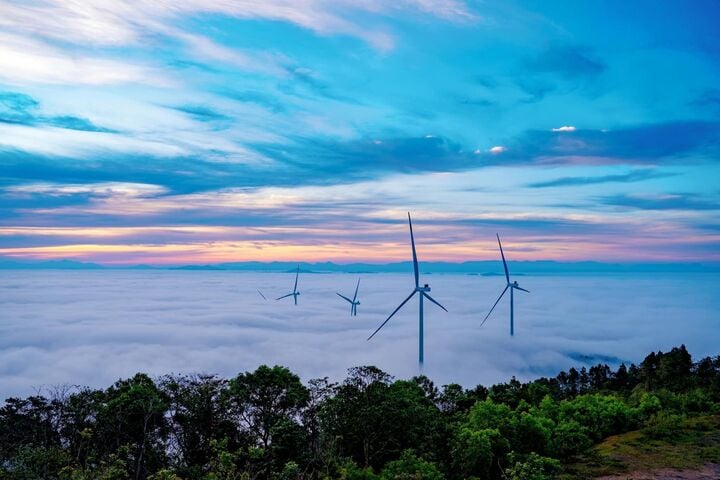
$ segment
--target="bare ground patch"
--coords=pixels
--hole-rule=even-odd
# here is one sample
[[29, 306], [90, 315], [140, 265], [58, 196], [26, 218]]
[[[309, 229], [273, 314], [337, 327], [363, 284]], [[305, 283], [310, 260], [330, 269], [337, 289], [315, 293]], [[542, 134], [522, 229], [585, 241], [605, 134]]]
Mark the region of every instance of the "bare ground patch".
[[622, 474], [597, 477], [596, 480], [716, 480], [720, 479], [720, 464], [714, 463], [709, 463], [698, 469], [687, 469], [683, 470], [675, 469], [663, 469], [650, 472], [642, 471], [626, 473]]
[[604, 480], [720, 480], [720, 415], [706, 415], [687, 419], [673, 432], [660, 439], [642, 431], [634, 431], [609, 437], [594, 448], [565, 465], [565, 474], [560, 477], [564, 480], [594, 479]]

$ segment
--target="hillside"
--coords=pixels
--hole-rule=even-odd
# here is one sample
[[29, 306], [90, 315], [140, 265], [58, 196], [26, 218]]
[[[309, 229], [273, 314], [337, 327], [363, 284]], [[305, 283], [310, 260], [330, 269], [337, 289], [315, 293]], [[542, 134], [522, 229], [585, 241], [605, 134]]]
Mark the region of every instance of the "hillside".
[[599, 480], [684, 479], [720, 479], [720, 415], [700, 415], [695, 417], [669, 417], [644, 429], [611, 436], [588, 451], [578, 456], [576, 460], [565, 465], [565, 474], [560, 477], [564, 480], [595, 478]]

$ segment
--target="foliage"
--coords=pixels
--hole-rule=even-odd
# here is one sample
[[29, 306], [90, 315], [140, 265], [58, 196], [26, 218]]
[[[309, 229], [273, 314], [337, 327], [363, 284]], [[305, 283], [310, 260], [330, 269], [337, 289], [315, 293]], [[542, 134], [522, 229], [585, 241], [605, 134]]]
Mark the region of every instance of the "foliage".
[[509, 480], [551, 480], [560, 472], [561, 466], [559, 461], [533, 453], [523, 456], [518, 455], [513, 452], [509, 457], [511, 467], [507, 470], [506, 475]]
[[421, 458], [416, 456], [412, 450], [404, 450], [399, 459], [387, 463], [380, 476], [381, 480], [444, 480], [444, 477], [436, 465]]
[[117, 382], [107, 389], [59, 388], [25, 398], [8, 398], [0, 408], [0, 480], [273, 480], [337, 478], [351, 480], [424, 479], [545, 479], [557, 476], [560, 459], [569, 470], [583, 458], [602, 466], [628, 452], [628, 458], [654, 458], [652, 451], [663, 451], [666, 464], [681, 465], [720, 455], [720, 446], [715, 442], [720, 422], [704, 420], [713, 412], [720, 413], [720, 357], [708, 357], [694, 363], [683, 345], [666, 353], [652, 352], [638, 365], [621, 365], [615, 370], [604, 364], [577, 369], [525, 383], [514, 378], [503, 384], [465, 389], [456, 383], [438, 387], [426, 376], [397, 381], [376, 366], [354, 367], [340, 384], [317, 378], [303, 385], [298, 376], [282, 366], [262, 366], [228, 380], [209, 375], [174, 375], [153, 379], [142, 373]]
[[682, 434], [685, 416], [662, 411], [653, 415], [646, 421], [645, 426], [642, 431], [647, 437], [656, 439], [667, 440], [671, 440], [675, 439]]

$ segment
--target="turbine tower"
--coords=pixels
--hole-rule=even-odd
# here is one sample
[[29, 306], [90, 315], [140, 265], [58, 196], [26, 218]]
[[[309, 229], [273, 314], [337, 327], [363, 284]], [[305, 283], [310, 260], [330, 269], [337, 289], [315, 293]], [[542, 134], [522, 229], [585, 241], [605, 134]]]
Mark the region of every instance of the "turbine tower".
[[506, 286], [490, 310], [481, 324], [480, 327], [484, 324], [505, 293], [510, 289], [510, 335], [514, 337], [514, 290], [520, 290], [529, 293], [529, 291], [519, 286], [517, 281], [511, 282], [507, 265], [498, 233], [496, 234], [502, 259], [506, 281], [507, 282]]
[[294, 304], [297, 305], [298, 301], [298, 297], [301, 293], [297, 290], [299, 271], [299, 265], [297, 266], [295, 282], [293, 292], [275, 299], [278, 300], [292, 296], [294, 297]]
[[361, 304], [357, 299], [358, 291], [359, 287], [360, 279], [359, 277], [358, 280], [353, 298], [351, 299], [341, 294], [336, 292], [337, 295], [347, 301], [351, 304], [351, 308], [350, 315], [353, 316], [357, 316], [357, 306]]
[[431, 290], [429, 285], [425, 284], [421, 288], [419, 278], [419, 269], [410, 214], [408, 212], [408, 217], [411, 239], [414, 272], [415, 288], [412, 292], [368, 338], [368, 341], [383, 328], [388, 322], [414, 295], [419, 293], [419, 362], [422, 367], [424, 359], [424, 319], [423, 300], [426, 298], [447, 312], [447, 309], [435, 300], [428, 294]]

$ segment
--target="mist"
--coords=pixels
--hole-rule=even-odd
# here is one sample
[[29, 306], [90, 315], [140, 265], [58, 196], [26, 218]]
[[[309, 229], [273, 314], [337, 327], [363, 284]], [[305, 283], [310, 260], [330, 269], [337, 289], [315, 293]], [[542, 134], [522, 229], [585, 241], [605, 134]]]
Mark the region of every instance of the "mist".
[[[230, 377], [264, 364], [287, 366], [306, 380], [320, 376], [342, 381], [349, 367], [374, 364], [396, 377], [407, 378], [420, 373], [417, 362], [418, 350], [417, 299], [413, 299], [369, 342], [367, 338], [412, 290], [412, 274], [361, 274], [358, 316], [350, 317], [350, 305], [334, 292], [352, 296], [358, 274], [300, 274], [298, 307], [290, 299], [273, 300], [291, 291], [294, 274], [209, 271], [108, 271], [0, 271], [0, 397], [31, 394], [42, 388], [62, 384], [101, 387], [140, 371], [153, 375], [172, 373], [212, 373]], [[502, 277], [424, 274], [422, 280], [432, 286], [432, 296], [449, 310], [448, 314], [426, 301], [425, 306], [425, 363], [423, 371], [439, 385], [456, 382], [468, 387], [505, 381], [515, 376], [523, 380], [556, 373], [572, 366], [641, 361], [651, 350], [666, 350], [683, 342], [695, 357], [720, 354], [720, 312], [720, 276], [711, 274], [607, 276], [518, 276], [517, 281], [532, 293], [516, 292], [515, 337], [509, 337], [509, 296], [503, 299], [482, 329], [479, 324], [505, 285]]]

